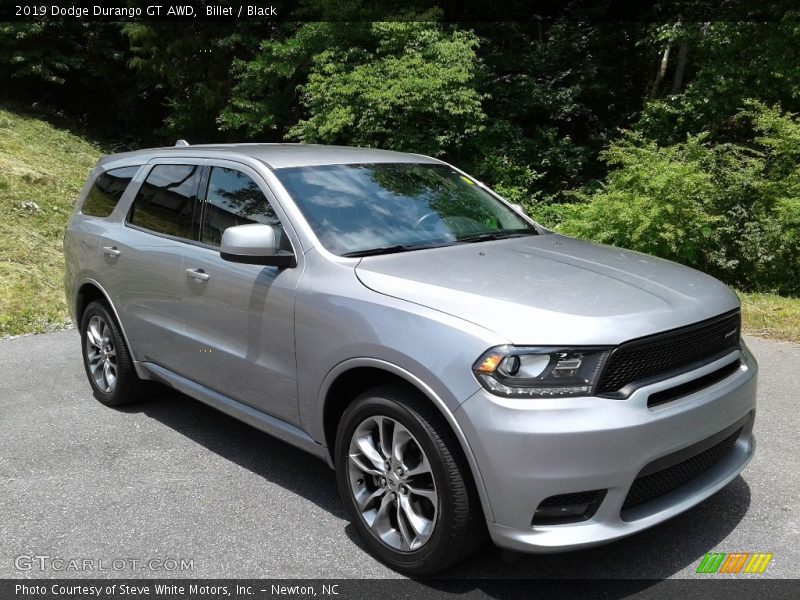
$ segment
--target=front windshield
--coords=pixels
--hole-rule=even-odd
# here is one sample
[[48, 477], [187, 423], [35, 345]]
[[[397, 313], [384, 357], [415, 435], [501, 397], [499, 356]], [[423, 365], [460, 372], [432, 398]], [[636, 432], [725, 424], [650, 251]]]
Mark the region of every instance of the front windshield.
[[326, 249], [341, 256], [364, 256], [524, 235], [537, 235], [537, 230], [518, 214], [470, 179], [447, 165], [419, 163], [375, 163], [297, 167], [277, 169], [275, 173], [293, 198]]

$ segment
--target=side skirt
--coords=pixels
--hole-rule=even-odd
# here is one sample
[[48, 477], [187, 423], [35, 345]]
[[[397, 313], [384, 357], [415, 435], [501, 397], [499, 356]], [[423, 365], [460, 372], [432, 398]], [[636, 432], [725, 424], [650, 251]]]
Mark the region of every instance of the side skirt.
[[319, 458], [329, 464], [328, 453], [322, 445], [316, 442], [304, 431], [296, 426], [205, 387], [154, 363], [148, 362], [136, 362], [135, 367], [138, 375], [143, 378], [157, 381], [165, 384], [230, 416], [283, 441], [295, 446]]

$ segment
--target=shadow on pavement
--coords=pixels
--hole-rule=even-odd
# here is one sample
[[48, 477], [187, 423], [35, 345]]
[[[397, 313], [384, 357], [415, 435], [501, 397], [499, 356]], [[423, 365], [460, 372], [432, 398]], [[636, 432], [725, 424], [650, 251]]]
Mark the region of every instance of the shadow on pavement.
[[261, 477], [303, 497], [339, 518], [346, 518], [339, 499], [334, 473], [325, 463], [309, 454], [220, 412], [200, 402], [172, 390], [166, 390], [150, 400], [119, 409], [124, 412], [142, 413], [158, 421], [220, 456], [248, 470]]

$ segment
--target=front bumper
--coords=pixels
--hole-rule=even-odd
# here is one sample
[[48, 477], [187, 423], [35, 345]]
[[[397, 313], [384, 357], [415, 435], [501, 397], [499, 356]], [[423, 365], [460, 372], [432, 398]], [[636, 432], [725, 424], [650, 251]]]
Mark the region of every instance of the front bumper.
[[[752, 431], [755, 414], [757, 363], [744, 344], [741, 349], [701, 368], [636, 390], [629, 398], [623, 400], [592, 397], [524, 400], [500, 398], [481, 389], [460, 406], [455, 415], [470, 444], [490, 504], [488, 529], [497, 546], [528, 552], [554, 552], [599, 544], [641, 531], [685, 511], [721, 489], [741, 472], [754, 453], [755, 442]], [[724, 457], [689, 482], [624, 512], [622, 506], [634, 481], [646, 465], [715, 436], [738, 421], [742, 421], [741, 433]], [[594, 515], [584, 521], [555, 525], [532, 525], [534, 513], [542, 500], [554, 496], [593, 490], [608, 490]], [[647, 405], [649, 395], [695, 380], [736, 360], [740, 360], [740, 367], [725, 379], [686, 396], [650, 409]]]

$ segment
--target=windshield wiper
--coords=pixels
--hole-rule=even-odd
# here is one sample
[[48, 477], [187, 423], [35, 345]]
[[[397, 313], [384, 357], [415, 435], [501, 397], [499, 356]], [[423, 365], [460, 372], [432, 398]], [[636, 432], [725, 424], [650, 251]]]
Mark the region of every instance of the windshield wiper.
[[493, 240], [507, 239], [507, 238], [527, 236], [536, 234], [536, 231], [524, 231], [489, 232], [487, 232], [463, 237], [458, 239], [459, 242], [469, 243]]
[[452, 241], [440, 243], [424, 244], [399, 244], [383, 246], [369, 249], [346, 252], [340, 255], [343, 257], [363, 257], [387, 254], [406, 252], [416, 250], [435, 248], [453, 245], [455, 243], [468, 243], [504, 239], [523, 236], [536, 235], [537, 231], [529, 230], [520, 231], [508, 230], [510, 231], [488, 232], [468, 236]]
[[451, 242], [440, 244], [420, 244], [416, 245], [412, 244], [400, 244], [384, 246], [376, 248], [347, 252], [340, 255], [344, 257], [362, 257], [378, 255], [404, 252], [423, 249], [440, 247], [448, 245], [451, 245]]

